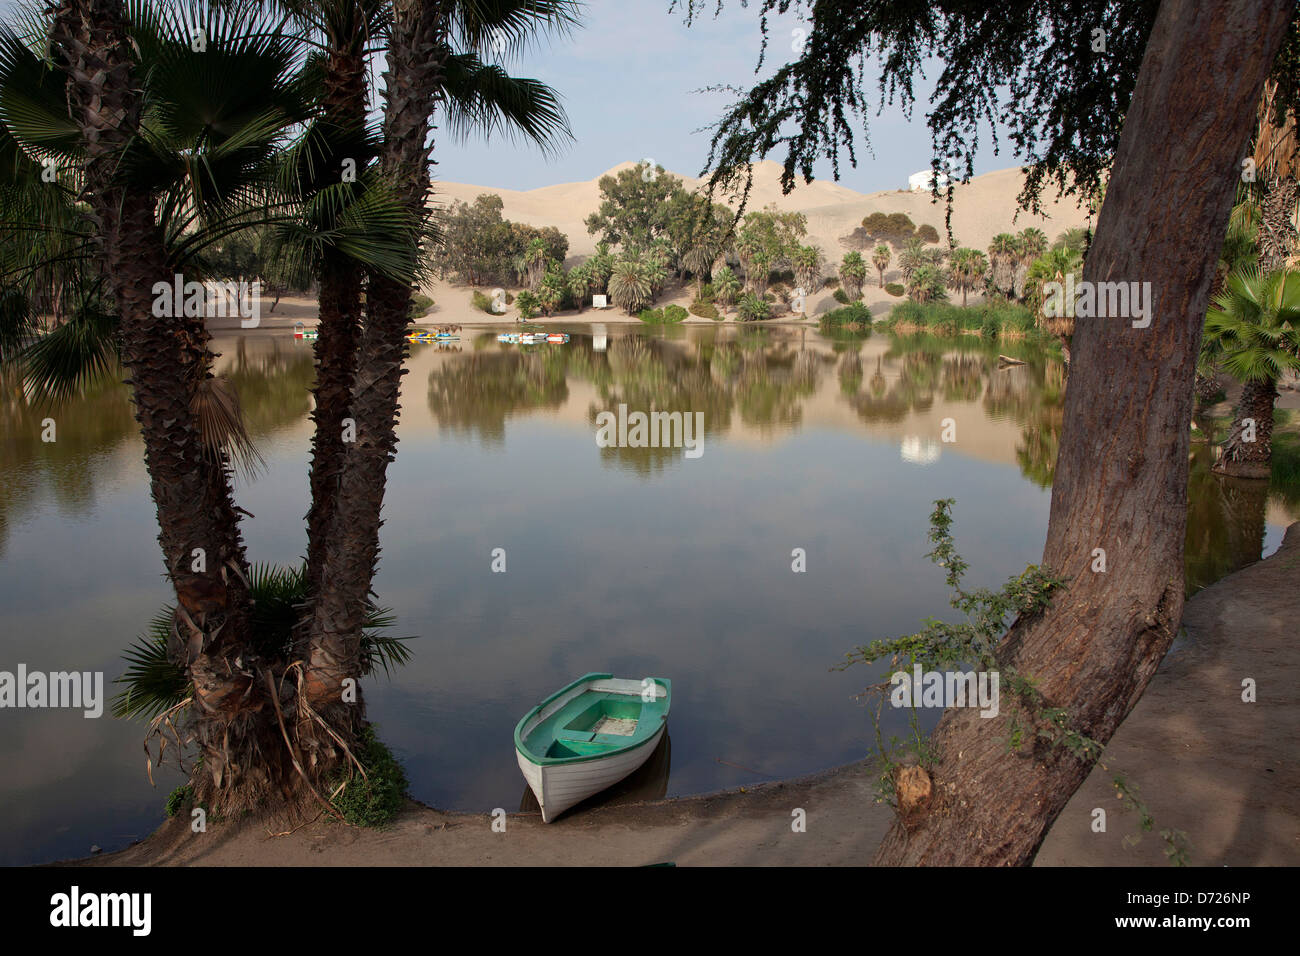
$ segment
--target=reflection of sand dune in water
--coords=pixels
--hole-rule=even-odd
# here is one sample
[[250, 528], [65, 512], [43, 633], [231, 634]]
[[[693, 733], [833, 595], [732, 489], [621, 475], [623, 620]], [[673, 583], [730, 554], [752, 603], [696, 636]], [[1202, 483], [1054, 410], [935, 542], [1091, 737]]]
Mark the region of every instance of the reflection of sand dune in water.
[[[597, 806], [618, 806], [662, 799], [666, 796], [671, 762], [671, 744], [669, 732], [665, 731], [664, 735], [652, 754], [638, 770], [610, 788], [594, 795], [566, 812], [561, 819]], [[526, 786], [520, 804], [520, 813], [540, 813], [540, 808], [531, 788]]]

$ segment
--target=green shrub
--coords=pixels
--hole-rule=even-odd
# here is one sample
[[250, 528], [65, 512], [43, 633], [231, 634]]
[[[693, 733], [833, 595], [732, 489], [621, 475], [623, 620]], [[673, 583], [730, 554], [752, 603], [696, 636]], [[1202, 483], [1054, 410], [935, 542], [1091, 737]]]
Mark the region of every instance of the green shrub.
[[939, 234], [935, 227], [928, 224], [924, 224], [917, 229], [915, 235], [926, 243], [937, 243], [941, 240]]
[[472, 294], [472, 303], [474, 307], [486, 313], [493, 315], [500, 315], [496, 312], [492, 309], [493, 299], [481, 291], [475, 290]]
[[685, 320], [688, 314], [687, 310], [677, 305], [668, 305], [660, 309], [646, 309], [639, 313], [640, 320], [648, 324], [676, 324]]
[[389, 749], [377, 739], [372, 727], [366, 726], [361, 733], [354, 753], [366, 771], [365, 779], [350, 765], [347, 773], [338, 775], [331, 783], [331, 792], [346, 780], [348, 785], [332, 802], [349, 823], [355, 826], [378, 827], [388, 824], [402, 808], [409, 783], [405, 771]]
[[916, 226], [906, 214], [901, 213], [887, 214], [878, 212], [868, 215], [862, 222], [862, 227], [871, 239], [886, 239], [896, 242], [900, 242], [912, 236], [916, 231]]
[[173, 790], [166, 801], [165, 812], [168, 818], [174, 817], [190, 803], [193, 797], [193, 792], [191, 784], [185, 784]]
[[904, 295], [905, 291], [904, 287], [898, 283], [889, 283], [885, 286], [885, 290], [890, 296], [899, 297]]
[[716, 306], [713, 302], [697, 299], [690, 307], [689, 312], [694, 315], [719, 321], [723, 318]]
[[716, 293], [713, 285], [710, 281], [702, 284], [700, 294], [698, 297], [698, 301], [713, 303], [716, 297]]
[[833, 293], [833, 299], [843, 305], [848, 305], [851, 301], [847, 293], [841, 288], [836, 288]]
[[771, 314], [771, 306], [767, 300], [752, 293], [747, 293], [740, 298], [737, 308], [738, 318], [742, 321], [760, 321], [768, 319]]
[[409, 318], [415, 318], [423, 317], [434, 306], [434, 300], [428, 296], [416, 293], [412, 297], [409, 312]]
[[832, 328], [856, 326], [869, 327], [872, 322], [872, 313], [866, 305], [860, 302], [853, 302], [841, 308], [833, 310], [822, 315], [819, 320], [824, 327]]
[[516, 303], [521, 317], [525, 319], [530, 319], [534, 317], [540, 309], [541, 305], [539, 298], [536, 294], [528, 290], [524, 290], [516, 297]]

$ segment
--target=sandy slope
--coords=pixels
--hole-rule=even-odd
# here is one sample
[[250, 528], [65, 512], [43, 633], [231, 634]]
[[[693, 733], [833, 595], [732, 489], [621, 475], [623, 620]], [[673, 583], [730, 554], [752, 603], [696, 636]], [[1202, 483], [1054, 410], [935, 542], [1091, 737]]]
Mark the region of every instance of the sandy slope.
[[[935, 204], [928, 193], [897, 190], [863, 194], [826, 180], [800, 185], [788, 196], [782, 196], [779, 181], [780, 165], [769, 160], [756, 165], [754, 186], [747, 208], [753, 210], [774, 202], [780, 209], [803, 212], [808, 218], [809, 242], [819, 247], [834, 267], [848, 248], [840, 242], [872, 212], [905, 212], [917, 225], [930, 224], [944, 236], [944, 204]], [[1071, 200], [1044, 203], [1044, 216], [1016, 212], [1016, 198], [1024, 182], [1021, 168], [1015, 167], [978, 176], [969, 183], [955, 186], [952, 229], [957, 243], [983, 250], [995, 234], [1034, 226], [1043, 230], [1052, 242], [1065, 229], [1086, 224], [1087, 214]], [[557, 184], [528, 191], [518, 191], [447, 182], [434, 185], [434, 203], [448, 207], [456, 200], [472, 203], [479, 194], [490, 192], [502, 196], [504, 218], [540, 227], [555, 226], [568, 236], [570, 244], [569, 267], [594, 252], [597, 238], [588, 234], [583, 220], [600, 205], [599, 176], [587, 182]], [[430, 321], [447, 322], [464, 320], [464, 312], [470, 309], [470, 289], [433, 281], [424, 290], [440, 307]], [[878, 288], [874, 270], [863, 300], [880, 316], [895, 300]], [[659, 301], [687, 304], [690, 296], [685, 292]], [[682, 175], [687, 188], [699, 188], [702, 180]], [[600, 175], [612, 175], [634, 164], [625, 162]], [[828, 295], [825, 300], [817, 311], [836, 306]], [[886, 273], [887, 282], [898, 278], [896, 268]]]

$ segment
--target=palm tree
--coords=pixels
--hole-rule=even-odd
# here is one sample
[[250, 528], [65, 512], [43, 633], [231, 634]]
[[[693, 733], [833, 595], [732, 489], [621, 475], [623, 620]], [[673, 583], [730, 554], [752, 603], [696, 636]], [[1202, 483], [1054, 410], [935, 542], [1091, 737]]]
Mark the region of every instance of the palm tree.
[[698, 243], [691, 246], [684, 255], [682, 261], [683, 266], [693, 274], [696, 286], [695, 298], [699, 299], [702, 292], [702, 285], [705, 276], [710, 270], [712, 265], [716, 258], [716, 248], [708, 243]]
[[346, 452], [343, 423], [348, 414], [361, 326], [364, 262], [348, 251], [355, 243], [319, 240], [341, 233], [359, 206], [375, 194], [375, 170], [370, 167], [377, 145], [367, 129], [367, 65], [371, 44], [383, 36], [388, 26], [390, 7], [386, 0], [279, 0], [280, 5], [301, 27], [305, 39], [323, 46], [324, 73], [319, 116], [286, 164], [287, 174], [308, 201], [306, 209], [319, 214], [302, 217], [305, 234], [318, 241], [305, 243], [302, 268], [314, 271], [318, 286], [318, 337], [314, 345], [316, 369], [311, 416], [314, 424], [309, 473], [310, 505], [307, 516], [307, 555], [305, 579], [309, 595], [317, 593], [337, 499], [336, 492]]
[[823, 258], [820, 249], [815, 246], [807, 246], [801, 245], [796, 247], [791, 257], [797, 283], [803, 291], [805, 296], [811, 296], [821, 285]]
[[885, 273], [889, 265], [892, 258], [892, 251], [890, 246], [884, 243], [880, 243], [875, 247], [872, 257], [872, 261], [879, 274], [879, 287], [884, 289], [885, 283]]
[[952, 286], [962, 293], [962, 306], [966, 307], [968, 293], [983, 286], [985, 275], [988, 269], [988, 263], [982, 252], [966, 247], [960, 247], [952, 252], [949, 273], [949, 280]]
[[[1260, 229], [1260, 208], [1254, 201], [1247, 199], [1234, 206], [1229, 218], [1229, 222], [1212, 281], [1210, 299], [1212, 304], [1222, 290], [1229, 276], [1236, 272], [1246, 271], [1258, 264], [1260, 259], [1259, 233]], [[1193, 388], [1198, 402], [1202, 406], [1211, 404], [1221, 391], [1217, 378], [1219, 371], [1216, 357], [1212, 351], [1201, 350]]]
[[177, 597], [169, 647], [174, 661], [183, 662], [192, 688], [193, 733], [205, 768], [206, 793], [238, 787], [247, 806], [266, 780], [285, 781], [289, 761], [277, 745], [257, 773], [248, 776], [242, 756], [274, 745], [267, 723], [238, 718], [263, 706], [262, 661], [250, 640], [252, 633], [246, 561], [228, 468], [243, 434], [236, 395], [214, 376], [204, 317], [153, 309], [155, 284], [170, 286], [175, 273], [200, 274], [205, 252], [235, 231], [257, 220], [272, 194], [273, 157], [296, 125], [307, 118], [293, 45], [276, 24], [252, 12], [229, 17], [197, 9], [208, 41], [204, 52], [190, 49], [191, 11], [132, 6], [130, 18], [121, 0], [69, 0], [54, 7], [47, 39], [57, 73], [8, 33], [2, 45], [6, 97], [28, 84], [27, 110], [4, 112], [7, 137], [26, 144], [30, 155], [56, 156], [67, 177], [67, 196], [85, 200], [84, 256], [74, 266], [105, 276], [104, 299], [112, 318], [91, 332], [120, 340], [144, 445], [166, 569]]
[[1048, 241], [1044, 231], [1035, 227], [1027, 227], [1019, 233], [1019, 254], [1021, 263], [1027, 265], [1048, 250]]
[[907, 240], [899, 254], [898, 261], [905, 284], [909, 281], [916, 270], [923, 266], [931, 264], [930, 257], [923, 241], [916, 236]]
[[[1038, 324], [1042, 325], [1047, 318], [1043, 311], [1045, 302], [1044, 287], [1049, 282], [1064, 282], [1065, 276], [1073, 274], [1077, 282], [1081, 278], [1083, 265], [1081, 257], [1070, 249], [1063, 247], [1049, 250], [1036, 258], [1027, 271], [1025, 279], [1025, 291], [1026, 303], [1035, 314]], [[1073, 302], [1067, 302], [1064, 315], [1052, 317], [1058, 319], [1073, 318]]]
[[[354, 720], [342, 698], [343, 682], [357, 675], [364, 619], [379, 554], [379, 532], [387, 466], [394, 455], [400, 382], [406, 350], [405, 333], [417, 263], [429, 213], [427, 202], [433, 112], [440, 105], [452, 134], [488, 121], [544, 146], [569, 133], [565, 116], [550, 88], [532, 81], [514, 85], [514, 93], [500, 106], [491, 105], [502, 71], [481, 62], [477, 56], [503, 40], [508, 48], [519, 48], [541, 34], [567, 31], [576, 21], [570, 0], [522, 0], [485, 4], [465, 0], [401, 0], [395, 5], [388, 36], [379, 169], [384, 184], [414, 225], [407, 234], [412, 259], [410, 276], [401, 280], [371, 271], [367, 294], [367, 318], [360, 342], [351, 411], [357, 429], [339, 483], [339, 498], [319, 596], [311, 610], [308, 658], [303, 682], [306, 699], [327, 722], [347, 728]], [[474, 95], [462, 102], [442, 95], [458, 72], [475, 76]], [[327, 767], [342, 759], [336, 748], [318, 738], [317, 749]]]
[[587, 299], [595, 289], [597, 281], [594, 269], [589, 260], [581, 265], [570, 270], [567, 276], [568, 286], [577, 303], [577, 309], [580, 314], [583, 310]]
[[730, 267], [725, 265], [713, 273], [713, 282], [716, 301], [725, 308], [729, 307], [736, 302], [741, 290], [741, 284], [738, 278]]
[[1009, 233], [999, 233], [993, 237], [988, 248], [989, 259], [991, 266], [993, 287], [1004, 296], [1010, 296], [1014, 290], [1016, 265], [1020, 254], [1019, 238]]
[[625, 310], [630, 315], [637, 314], [653, 302], [653, 286], [650, 267], [636, 258], [626, 257], [615, 262], [608, 284], [609, 294], [614, 305]]
[[1052, 249], [1066, 249], [1077, 253], [1082, 257], [1091, 241], [1092, 232], [1084, 227], [1072, 227], [1060, 233], [1053, 245]]
[[[173, 659], [186, 661], [203, 772], [195, 787], [231, 810], [294, 790], [293, 749], [318, 779], [341, 759], [333, 744], [355, 732], [361, 708], [338, 708], [341, 679], [365, 672], [359, 630], [349, 630], [352, 615], [368, 613], [386, 459], [384, 403], [395, 400], [389, 361], [400, 354], [427, 188], [427, 118], [418, 112], [440, 95], [450, 127], [487, 122], [543, 141], [564, 124], [553, 94], [536, 81], [515, 81], [473, 55], [497, 30], [517, 39], [567, 5], [526, 3], [484, 6], [400, 12], [390, 40], [390, 65], [402, 84], [386, 115], [385, 162], [372, 169], [365, 189], [347, 190], [302, 174], [345, 141], [345, 120], [292, 107], [315, 88], [312, 68], [300, 75], [296, 47], [278, 25], [250, 14], [205, 14], [206, 51], [190, 51], [190, 23], [173, 11], [150, 21], [151, 7], [131, 8], [141, 22], [128, 21], [121, 0], [72, 0], [55, 10], [50, 43], [67, 78], [67, 98], [50, 82], [29, 101], [45, 105], [54, 121], [42, 121], [33, 155], [57, 146], [66, 153], [70, 184], [49, 196], [86, 197], [92, 227], [73, 236], [113, 280], [106, 288], [131, 374], [169, 574], [177, 593]], [[333, 489], [340, 505], [328, 532], [318, 599], [308, 603], [302, 690], [331, 731], [301, 733], [305, 711], [272, 691], [293, 668], [288, 661], [262, 659], [252, 644], [246, 563], [229, 482], [229, 458], [238, 451], [238, 418], [216, 440], [206, 405], [231, 407], [211, 373], [203, 316], [153, 317], [150, 296], [155, 282], [202, 261], [205, 247], [268, 218], [279, 225], [285, 245], [344, 248], [365, 267], [369, 280], [369, 314], [355, 375], [343, 397], [359, 431]], [[304, 138], [277, 163], [273, 152], [304, 122]], [[274, 718], [284, 704], [295, 741], [287, 746]], [[18, 72], [40, 84], [45, 65], [21, 61]], [[22, 44], [4, 43], [0, 61], [15, 63]], [[452, 53], [449, 39], [473, 36], [468, 53]], [[206, 563], [192, 558], [195, 541], [205, 543]], [[25, 354], [48, 353], [49, 338]], [[394, 414], [385, 416], [390, 440]]]
[[839, 279], [847, 297], [852, 301], [859, 300], [862, 296], [863, 287], [867, 273], [867, 266], [860, 252], [850, 251], [844, 255], [839, 270]]
[[1243, 384], [1235, 421], [1214, 470], [1227, 475], [1252, 478], [1268, 478], [1271, 471], [1271, 437], [1278, 380], [1287, 372], [1300, 370], [1300, 272], [1282, 270], [1265, 274], [1251, 267], [1231, 275], [1207, 316], [1201, 354], [1226, 370]]
[[909, 298], [918, 303], [942, 301], [946, 299], [947, 280], [943, 270], [931, 264], [922, 264], [914, 269], [906, 283], [906, 290]]

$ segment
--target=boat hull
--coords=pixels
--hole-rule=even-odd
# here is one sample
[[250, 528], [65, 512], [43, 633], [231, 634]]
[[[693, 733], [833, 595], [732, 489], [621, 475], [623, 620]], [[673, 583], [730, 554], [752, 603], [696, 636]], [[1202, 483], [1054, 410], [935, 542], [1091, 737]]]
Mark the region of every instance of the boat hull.
[[543, 822], [550, 823], [561, 814], [584, 800], [614, 785], [639, 769], [654, 752], [666, 730], [666, 724], [662, 724], [654, 734], [637, 747], [594, 760], [550, 765], [537, 765], [516, 750], [516, 755], [521, 770], [541, 809]]

